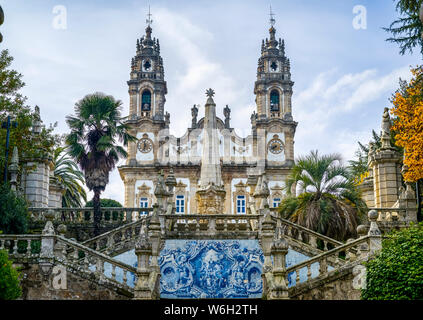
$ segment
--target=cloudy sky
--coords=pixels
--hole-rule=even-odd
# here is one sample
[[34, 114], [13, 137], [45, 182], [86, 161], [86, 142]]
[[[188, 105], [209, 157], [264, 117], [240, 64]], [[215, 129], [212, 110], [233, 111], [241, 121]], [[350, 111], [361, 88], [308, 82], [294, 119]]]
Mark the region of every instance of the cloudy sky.
[[[23, 74], [26, 87], [22, 90], [30, 105], [39, 105], [45, 125], [58, 121], [57, 133], [67, 133], [65, 116], [74, 113], [74, 104], [86, 94], [98, 91], [113, 95], [124, 102], [124, 115], [128, 114], [129, 95], [126, 82], [129, 78], [130, 60], [135, 54], [136, 39], [144, 35], [146, 15], [150, 4], [153, 17], [153, 36], [160, 39], [161, 51], [164, 62], [168, 93], [165, 108], [171, 115], [171, 132], [180, 137], [190, 124], [192, 104], [205, 104], [205, 90], [210, 87], [216, 91], [215, 99], [219, 116], [223, 117], [223, 107], [228, 103], [232, 109], [232, 125], [241, 136], [249, 135], [250, 115], [255, 107], [253, 89], [262, 38], [268, 37], [270, 4], [275, 12], [277, 36], [285, 39], [287, 56], [291, 59], [292, 78], [294, 82], [293, 109], [294, 119], [299, 122], [295, 142], [296, 155], [305, 154], [316, 148], [323, 153], [341, 152], [345, 160], [352, 159], [357, 148], [357, 141], [368, 142], [373, 128], [379, 131], [383, 107], [390, 107], [389, 98], [398, 85], [398, 78], [409, 79], [409, 66], [421, 63], [420, 54], [400, 56], [396, 45], [385, 41], [388, 35], [382, 28], [388, 26], [397, 16], [392, 0], [276, 0], [270, 1], [224, 0], [205, 1], [155, 0], [0, 0], [6, 16], [5, 23], [1, 28], [4, 38], [0, 48], [7, 48], [15, 59], [12, 67]], [[111, 176], [111, 182], [103, 195], [123, 202], [123, 184], [116, 169]], [[365, 7], [366, 19], [358, 20], [358, 14], [362, 14]], [[356, 27], [359, 22], [366, 29]], [[359, 5], [360, 11], [353, 11]]]

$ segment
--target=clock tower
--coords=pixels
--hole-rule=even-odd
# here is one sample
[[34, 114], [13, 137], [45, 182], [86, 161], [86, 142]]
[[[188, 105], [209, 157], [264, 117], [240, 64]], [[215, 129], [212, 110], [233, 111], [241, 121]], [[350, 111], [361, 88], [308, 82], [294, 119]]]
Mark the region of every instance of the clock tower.
[[271, 10], [270, 15], [270, 27], [269, 31], [270, 37], [262, 41], [261, 50], [261, 55], [258, 61], [257, 76], [254, 87], [254, 93], [256, 96], [256, 103], [257, 111], [251, 116], [253, 131], [257, 137], [257, 156], [266, 155], [265, 158], [267, 165], [274, 166], [283, 165], [288, 166], [292, 166], [294, 159], [294, 136], [297, 123], [293, 121], [291, 100], [292, 94], [292, 88], [294, 84], [291, 80], [290, 62], [285, 53], [285, 42], [280, 38], [276, 41], [276, 30], [274, 27], [275, 22], [274, 15]]

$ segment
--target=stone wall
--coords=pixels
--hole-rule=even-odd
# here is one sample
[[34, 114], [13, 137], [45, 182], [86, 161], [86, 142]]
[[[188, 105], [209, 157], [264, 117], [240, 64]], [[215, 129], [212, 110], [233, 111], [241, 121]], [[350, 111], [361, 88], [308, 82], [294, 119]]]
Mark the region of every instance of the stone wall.
[[26, 300], [121, 300], [132, 299], [126, 292], [118, 292], [114, 289], [103, 286], [89, 279], [85, 279], [70, 272], [66, 272], [66, 289], [53, 289], [53, 279], [58, 273], [53, 275], [51, 272], [46, 278], [42, 273], [38, 264], [15, 264], [14, 267], [20, 267], [20, 270], [22, 277], [21, 283], [23, 291], [21, 299]]

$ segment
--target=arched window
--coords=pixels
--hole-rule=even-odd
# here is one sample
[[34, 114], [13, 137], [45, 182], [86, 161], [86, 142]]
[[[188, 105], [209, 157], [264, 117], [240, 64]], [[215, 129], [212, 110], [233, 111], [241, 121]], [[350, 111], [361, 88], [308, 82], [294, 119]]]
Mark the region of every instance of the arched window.
[[276, 90], [272, 90], [270, 96], [270, 111], [276, 111], [276, 112], [280, 110], [280, 106], [279, 108], [280, 103], [280, 99], [279, 92]]
[[145, 90], [142, 94], [141, 105], [141, 110], [144, 111], [150, 111], [151, 109], [151, 93], [149, 90]]

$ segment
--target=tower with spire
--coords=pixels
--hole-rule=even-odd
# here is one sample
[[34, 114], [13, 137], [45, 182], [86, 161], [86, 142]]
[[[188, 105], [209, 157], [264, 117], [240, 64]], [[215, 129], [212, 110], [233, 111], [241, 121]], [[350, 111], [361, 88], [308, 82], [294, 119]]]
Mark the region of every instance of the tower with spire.
[[128, 81], [130, 100], [130, 117], [134, 119], [139, 118], [145, 118], [164, 122], [165, 115], [164, 112], [165, 96], [167, 93], [167, 86], [164, 77], [164, 72], [163, 61], [160, 55], [160, 47], [159, 40], [152, 37], [152, 15], [149, 10], [146, 22], [147, 26], [145, 30], [145, 35], [136, 41], [136, 54], [131, 63], [130, 81]]
[[285, 53], [285, 42], [282, 38], [276, 39], [275, 19], [271, 7], [270, 10], [270, 19], [269, 38], [262, 40], [261, 49], [261, 54], [258, 60], [257, 74], [257, 78], [254, 85], [254, 93], [256, 96], [256, 112], [251, 117], [254, 134], [260, 132], [265, 136], [258, 147], [259, 154], [266, 154], [266, 159], [268, 163], [292, 165], [294, 158], [294, 136], [297, 123], [293, 121], [291, 100], [292, 96], [294, 83], [291, 79], [291, 73], [290, 62]]

